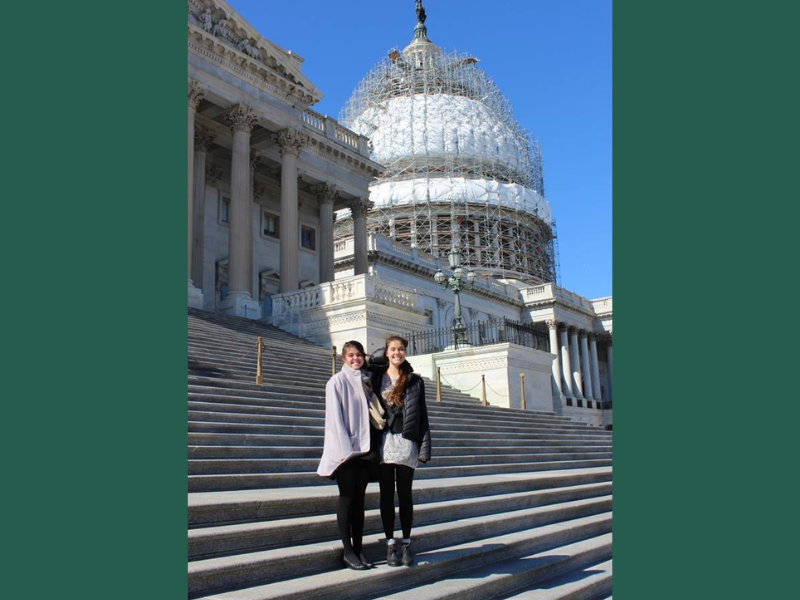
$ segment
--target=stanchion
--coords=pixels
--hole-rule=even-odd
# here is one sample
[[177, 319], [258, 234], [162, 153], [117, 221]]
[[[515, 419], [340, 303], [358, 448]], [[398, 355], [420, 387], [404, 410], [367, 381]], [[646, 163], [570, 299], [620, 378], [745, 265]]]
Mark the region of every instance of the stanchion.
[[262, 337], [257, 337], [257, 361], [256, 378], [256, 382], [259, 386], [263, 383], [262, 372]]
[[337, 350], [336, 345], [332, 346], [332, 375], [336, 375], [336, 354]]
[[481, 397], [482, 405], [487, 407], [486, 393], [485, 374], [481, 374]]
[[437, 402], [441, 402], [441, 374], [440, 372], [441, 368], [437, 366], [437, 383], [436, 400]]
[[524, 381], [524, 373], [520, 373], [521, 398], [521, 408], [522, 410], [526, 410], [525, 390]]

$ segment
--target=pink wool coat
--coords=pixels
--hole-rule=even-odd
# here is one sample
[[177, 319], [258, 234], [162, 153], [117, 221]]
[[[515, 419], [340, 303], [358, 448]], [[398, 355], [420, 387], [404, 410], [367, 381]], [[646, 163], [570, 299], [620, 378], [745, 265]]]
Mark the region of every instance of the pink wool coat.
[[367, 400], [361, 378], [361, 372], [343, 364], [342, 370], [331, 378], [326, 385], [326, 407], [324, 449], [317, 471], [317, 475], [329, 477], [338, 466], [349, 458], [367, 454], [370, 449], [370, 427]]

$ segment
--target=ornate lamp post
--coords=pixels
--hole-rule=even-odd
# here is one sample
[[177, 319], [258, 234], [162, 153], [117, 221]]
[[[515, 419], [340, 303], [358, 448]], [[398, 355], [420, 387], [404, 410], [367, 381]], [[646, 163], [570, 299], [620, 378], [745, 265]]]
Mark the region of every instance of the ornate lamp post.
[[442, 271], [440, 267], [434, 275], [435, 282], [442, 285], [443, 289], [451, 288], [455, 296], [455, 305], [453, 323], [453, 337], [455, 347], [463, 346], [469, 343], [465, 333], [466, 327], [463, 325], [461, 317], [461, 308], [459, 295], [462, 289], [468, 290], [473, 288], [475, 277], [475, 273], [471, 270], [465, 274], [464, 270], [461, 266], [462, 252], [453, 244], [448, 254], [448, 259], [449, 265], [452, 271], [452, 275], [448, 278]]

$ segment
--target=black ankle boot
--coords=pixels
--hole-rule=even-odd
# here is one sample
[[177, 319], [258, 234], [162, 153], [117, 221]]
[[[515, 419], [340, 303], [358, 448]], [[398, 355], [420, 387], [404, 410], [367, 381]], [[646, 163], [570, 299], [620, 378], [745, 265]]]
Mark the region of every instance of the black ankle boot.
[[389, 544], [387, 551], [387, 562], [388, 566], [394, 567], [401, 566], [401, 561], [396, 551], [396, 544]]
[[412, 552], [410, 543], [402, 544], [401, 549], [401, 561], [403, 565], [407, 566], [411, 566], [414, 562], [414, 556]]

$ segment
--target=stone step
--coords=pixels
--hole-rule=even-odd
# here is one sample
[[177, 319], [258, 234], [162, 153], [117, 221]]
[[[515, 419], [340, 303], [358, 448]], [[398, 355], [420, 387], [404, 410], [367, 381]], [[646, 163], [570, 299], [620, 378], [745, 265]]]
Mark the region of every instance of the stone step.
[[[252, 457], [232, 459], [202, 459], [190, 457], [188, 467], [188, 475], [244, 474], [315, 473], [319, 462], [319, 458], [290, 458], [282, 457], [256, 458]], [[612, 452], [573, 452], [568, 449], [559, 452], [509, 455], [467, 455], [447, 457], [437, 457], [434, 463], [420, 464], [419, 469], [429, 470], [435, 467], [462, 467], [510, 465], [544, 462], [611, 459]]]
[[[560, 516], [553, 516], [551, 506], [516, 512], [513, 521], [505, 515], [495, 515], [493, 519], [480, 518], [420, 528], [414, 534], [417, 563], [415, 568], [393, 568], [382, 565], [368, 571], [356, 572], [340, 567], [341, 550], [338, 543], [321, 544], [271, 551], [267, 551], [190, 563], [189, 580], [190, 598], [217, 592], [214, 598], [218, 600], [264, 600], [268, 599], [297, 600], [318, 597], [333, 600], [371, 597], [441, 579], [453, 573], [562, 546], [607, 533], [611, 530], [611, 512], [606, 512], [565, 520]], [[365, 539], [365, 553], [371, 557], [385, 548], [381, 538]], [[562, 515], [580, 503], [593, 501], [560, 504], [558, 510]], [[251, 587], [227, 592], [221, 590], [243, 586]], [[300, 577], [304, 570], [317, 573]]]
[[[335, 513], [330, 514], [210, 527], [189, 530], [189, 559], [205, 558], [266, 549], [338, 539], [338, 534]], [[611, 495], [611, 482], [599, 483], [460, 499], [417, 505], [414, 512], [414, 523], [415, 529], [425, 525], [450, 521], [455, 514], [460, 519], [502, 512], [508, 512], [559, 503]], [[365, 511], [365, 536], [382, 534], [382, 527], [378, 508]]]
[[[254, 406], [273, 406], [273, 400], [287, 397], [295, 401], [313, 400], [316, 406], [324, 406], [324, 389], [305, 387], [288, 384], [279, 385], [275, 383], [265, 384], [263, 390], [256, 391], [252, 390], [208, 385], [197, 385], [189, 383], [188, 388], [189, 394], [204, 395], [227, 403]], [[452, 414], [454, 418], [471, 418], [482, 420], [489, 418], [500, 418], [506, 422], [539, 424], [563, 428], [590, 430], [598, 430], [584, 424], [565, 420], [556, 420], [542, 413], [517, 413], [504, 408], [494, 407], [484, 407], [472, 402], [466, 403], [458, 399], [449, 398], [445, 396], [442, 401], [428, 400], [427, 405], [431, 414], [446, 412]]]
[[[188, 362], [207, 363], [214, 366], [233, 366], [256, 369], [257, 364], [257, 357], [254, 343], [253, 353], [248, 353], [244, 347], [236, 350], [216, 347], [209, 343], [199, 341], [195, 344], [189, 343]], [[277, 365], [275, 359], [262, 358], [262, 372], [289, 372], [303, 374], [308, 377], [319, 379], [328, 379], [332, 374], [330, 357], [324, 358], [319, 357], [295, 359], [290, 363]], [[337, 371], [341, 368], [339, 364]]]
[[[526, 432], [511, 432], [481, 431], [467, 435], [462, 431], [456, 431], [436, 428], [436, 421], [431, 421], [432, 436], [439, 440], [448, 440], [469, 438], [468, 441], [487, 440], [527, 441], [549, 439], [578, 440], [609, 440], [608, 436], [604, 435], [602, 430], [570, 433], [539, 431], [530, 430]], [[237, 423], [219, 420], [217, 421], [189, 421], [189, 432], [218, 433], [237, 433], [322, 436], [324, 432], [323, 424], [313, 425], [287, 424], [283, 425], [271, 424]]]
[[[584, 566], [554, 579], [547, 580], [542, 584], [530, 586], [525, 590], [506, 596], [506, 600], [611, 600], [612, 586], [612, 559], [597, 563]], [[539, 558], [534, 555], [533, 559]]]
[[[246, 433], [206, 432], [200, 431], [194, 432], [190, 431], [188, 437], [190, 445], [212, 445], [273, 447], [278, 446], [311, 447], [320, 448], [320, 455], [324, 439], [322, 435], [313, 436]], [[573, 439], [564, 439], [564, 436], [547, 436], [553, 439], [545, 439], [541, 436], [534, 440], [501, 439], [461, 438], [437, 439], [435, 448], [444, 447], [455, 448], [472, 447], [513, 447], [519, 449], [535, 446], [548, 445], [574, 447], [578, 445], [583, 446], [600, 446], [605, 447], [610, 444], [610, 440], [594, 439], [577, 440]]]
[[[317, 416], [324, 419], [325, 408], [321, 398], [314, 401], [314, 406], [301, 405], [296, 408], [274, 406], [274, 398], [286, 398], [285, 394], [271, 393], [268, 398], [258, 398], [235, 396], [220, 396], [212, 392], [213, 388], [202, 389], [198, 386], [189, 386], [190, 393], [193, 393], [189, 405], [189, 409], [246, 414], [278, 415]], [[505, 415], [501, 412], [468, 412], [449, 406], [442, 406], [435, 403], [427, 405], [430, 418], [443, 418], [447, 420], [467, 425], [478, 422], [519, 427], [537, 426], [562, 431], [588, 430], [584, 425], [553, 423], [547, 420], [534, 417], [528, 418], [515, 415]], [[298, 395], [298, 399], [306, 396]], [[200, 395], [206, 393], [205, 397]]]
[[[214, 386], [188, 385], [189, 396], [201, 400], [203, 395], [207, 398], [230, 403], [234, 402], [253, 405], [274, 405], [274, 400], [288, 399], [295, 403], [312, 402], [315, 407], [324, 407], [325, 401], [325, 394], [324, 389], [298, 386], [288, 383], [283, 385], [271, 384], [266, 384], [263, 391], [244, 390]], [[501, 416], [505, 418], [515, 418], [524, 422], [539, 422], [561, 426], [578, 427], [582, 429], [591, 429], [582, 424], [557, 422], [531, 414], [530, 419], [511, 414], [507, 415], [502, 408], [485, 408], [472, 403], [467, 404], [459, 400], [443, 399], [442, 402], [427, 402], [428, 406], [435, 411], [456, 411], [460, 414], [477, 417], [482, 419], [489, 415]], [[248, 403], [244, 400], [254, 400]]]
[[[392, 600], [482, 600], [486, 598], [506, 598], [510, 592], [516, 598], [559, 600], [590, 600], [611, 591], [611, 571], [612, 533], [602, 535], [525, 556], [520, 556], [459, 572], [431, 583], [391, 594]], [[521, 588], [528, 588], [525, 592], [517, 592]]]
[[[546, 433], [552, 434], [560, 432], [603, 437], [609, 437], [604, 431], [599, 429], [563, 428], [538, 424], [510, 424], [490, 419], [485, 419], [478, 423], [468, 419], [451, 418], [450, 414], [437, 411], [429, 415], [430, 424], [432, 431], [447, 430], [468, 433], [476, 432], [495, 433], [521, 433], [525, 434]], [[187, 416], [193, 421], [204, 421], [274, 425], [303, 425], [323, 427], [325, 422], [324, 415], [287, 415], [233, 411], [223, 405], [221, 410], [216, 410], [211, 406], [196, 406], [201, 403], [192, 402]]]
[[[481, 460], [491, 458], [501, 461], [517, 462], [532, 454], [543, 454], [559, 452], [612, 453], [612, 445], [595, 446], [587, 445], [559, 445], [549, 442], [550, 446], [543, 443], [538, 445], [515, 448], [513, 453], [506, 447], [471, 447], [467, 450], [463, 447], [436, 446], [435, 459], [437, 464], [444, 464], [445, 459], [464, 460], [470, 456], [473, 460]], [[275, 458], [289, 459], [300, 458], [314, 458], [319, 459], [322, 453], [322, 447], [286, 447], [254, 446], [190, 445], [188, 451], [189, 459]]]
[[[304, 516], [335, 513], [338, 497], [338, 490], [332, 482], [327, 486], [205, 492], [193, 492], [188, 495], [188, 514], [190, 527], [203, 527]], [[612, 467], [593, 468], [525, 473], [515, 473], [421, 480], [414, 482], [414, 501], [416, 507], [427, 503], [529, 491], [553, 489], [581, 485], [611, 482]], [[367, 510], [379, 507], [379, 491], [377, 483], [369, 483], [365, 498], [365, 506]]]
[[[334, 485], [329, 478], [317, 476], [315, 472], [290, 472], [288, 473], [243, 473], [204, 475], [189, 475], [188, 488], [190, 492], [205, 491], [254, 489], [324, 485]], [[415, 480], [494, 474], [502, 474], [543, 471], [563, 469], [572, 469], [611, 466], [612, 459], [592, 459], [567, 460], [569, 459], [533, 461], [522, 463], [509, 463], [478, 465], [464, 465], [441, 467], [434, 464], [422, 465], [416, 469]]]
[[[479, 400], [443, 386], [443, 395], [459, 400], [458, 405], [471, 408], [477, 411], [487, 411], [502, 412], [503, 414], [542, 418], [567, 424], [575, 424], [570, 418], [557, 415], [551, 412], [515, 409], [516, 408], [505, 408], [494, 406], [483, 407]], [[197, 385], [209, 387], [218, 387], [227, 389], [248, 390], [255, 392], [262, 392], [269, 388], [263, 385], [259, 385], [252, 381], [231, 380], [209, 377], [189, 375], [189, 385]], [[426, 387], [426, 397], [430, 405], [435, 406], [439, 404], [444, 406], [445, 402], [439, 403], [435, 402], [435, 383], [424, 378]], [[433, 391], [428, 392], [429, 388]]]

